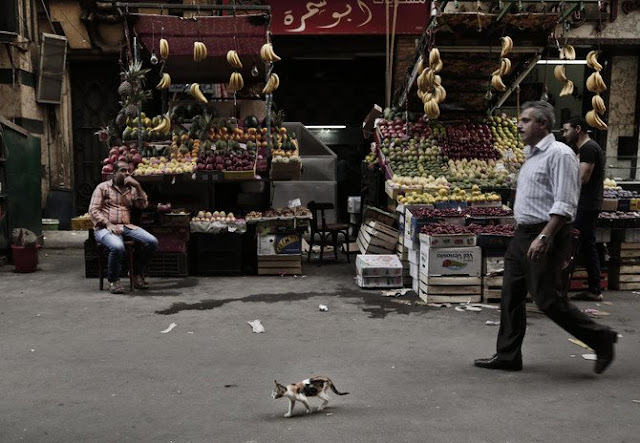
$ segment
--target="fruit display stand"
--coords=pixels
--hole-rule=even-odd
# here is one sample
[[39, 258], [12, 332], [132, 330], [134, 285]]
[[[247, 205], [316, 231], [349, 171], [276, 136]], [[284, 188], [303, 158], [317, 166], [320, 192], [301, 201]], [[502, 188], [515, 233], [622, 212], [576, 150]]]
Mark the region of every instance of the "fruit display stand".
[[253, 212], [248, 214], [247, 223], [255, 226], [257, 251], [257, 275], [298, 275], [302, 273], [302, 234], [308, 230], [311, 213], [306, 207], [297, 207], [295, 208], [280, 208], [272, 209], [262, 212]]

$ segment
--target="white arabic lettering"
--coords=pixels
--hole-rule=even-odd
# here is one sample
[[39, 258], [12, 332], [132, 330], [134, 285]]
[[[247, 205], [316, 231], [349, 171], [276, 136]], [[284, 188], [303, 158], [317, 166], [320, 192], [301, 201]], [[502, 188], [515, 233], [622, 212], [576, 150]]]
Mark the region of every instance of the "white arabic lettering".
[[286, 12], [285, 10], [284, 24], [285, 26], [289, 26], [293, 23], [294, 19], [294, 18], [292, 14], [292, 10], [287, 10]]
[[332, 24], [323, 26], [318, 26], [318, 28], [332, 28], [338, 25], [343, 17], [348, 16], [351, 12], [352, 8], [351, 6], [347, 4], [347, 8], [345, 12], [343, 13], [335, 12], [332, 14], [332, 18], [336, 19], [336, 22]]
[[[397, 4], [412, 4], [419, 3], [423, 4], [427, 2], [427, 0], [399, 0]], [[373, 0], [374, 5], [375, 4], [382, 4], [387, 3], [387, 4], [392, 2], [392, 0]]]
[[310, 2], [306, 3], [306, 7], [308, 12], [301, 17], [301, 25], [297, 28], [290, 30], [286, 30], [289, 32], [303, 32], [306, 28], [306, 20], [311, 17], [322, 12], [319, 8], [326, 6], [327, 2], [324, 0], [316, 3]]
[[364, 13], [366, 8], [366, 10], [368, 14], [368, 18], [362, 23], [356, 26], [359, 27], [364, 26], [372, 20], [372, 13], [370, 9], [362, 0], [358, 0], [358, 5], [361, 11]]

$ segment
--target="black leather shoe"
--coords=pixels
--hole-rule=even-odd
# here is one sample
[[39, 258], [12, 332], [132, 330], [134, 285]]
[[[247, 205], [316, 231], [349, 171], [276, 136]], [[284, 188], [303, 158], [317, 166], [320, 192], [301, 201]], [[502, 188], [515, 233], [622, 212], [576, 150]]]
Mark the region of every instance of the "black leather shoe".
[[496, 369], [510, 371], [518, 371], [522, 370], [522, 360], [508, 361], [499, 359], [497, 354], [496, 354], [489, 358], [479, 359], [474, 360], [474, 365], [478, 367], [489, 369]]
[[604, 343], [596, 350], [597, 358], [596, 362], [594, 366], [594, 371], [596, 374], [600, 374], [604, 372], [612, 362], [614, 359], [614, 345], [617, 341], [617, 332], [612, 330], [607, 332], [607, 336]]

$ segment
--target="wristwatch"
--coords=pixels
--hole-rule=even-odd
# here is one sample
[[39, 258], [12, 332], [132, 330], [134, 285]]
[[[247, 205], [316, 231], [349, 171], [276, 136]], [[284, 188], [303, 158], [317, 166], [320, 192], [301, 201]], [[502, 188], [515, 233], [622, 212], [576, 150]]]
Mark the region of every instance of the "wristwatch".
[[549, 238], [550, 237], [545, 234], [541, 234], [537, 237], [543, 244], [548, 245], [550, 240]]

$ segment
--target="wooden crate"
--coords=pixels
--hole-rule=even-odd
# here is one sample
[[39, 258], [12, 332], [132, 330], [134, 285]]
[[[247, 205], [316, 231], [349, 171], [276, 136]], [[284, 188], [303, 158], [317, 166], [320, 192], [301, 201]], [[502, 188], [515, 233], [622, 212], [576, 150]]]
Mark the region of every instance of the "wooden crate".
[[276, 255], [274, 256], [258, 256], [258, 275], [298, 275], [302, 273], [302, 255]]
[[502, 293], [503, 277], [501, 276], [483, 276], [483, 301], [487, 302], [490, 301], [500, 301]]
[[71, 219], [71, 224], [72, 230], [88, 230], [93, 228], [93, 224], [91, 219], [89, 218], [80, 217], [76, 217]]
[[432, 277], [421, 273], [419, 277], [420, 278], [418, 295], [424, 301], [428, 303], [457, 303], [480, 302], [482, 298], [481, 277]]

